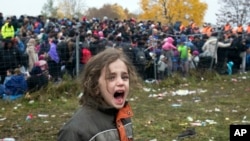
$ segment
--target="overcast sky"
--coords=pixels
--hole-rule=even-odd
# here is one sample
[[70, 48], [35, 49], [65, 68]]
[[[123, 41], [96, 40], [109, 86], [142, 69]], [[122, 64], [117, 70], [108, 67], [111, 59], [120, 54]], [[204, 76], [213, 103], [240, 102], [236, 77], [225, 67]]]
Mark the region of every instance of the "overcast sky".
[[[1, 4], [0, 12], [2, 12], [5, 16], [14, 15], [20, 16], [21, 15], [31, 15], [36, 16], [40, 14], [43, 6], [47, 1], [48, 0], [0, 0], [0, 6]], [[137, 13], [140, 11], [139, 8], [139, 3], [138, 5], [139, 0], [84, 0], [87, 6], [90, 7], [95, 7], [99, 8], [102, 7], [103, 4], [110, 3], [112, 4], [117, 3], [125, 8], [129, 9], [130, 12], [134, 12]], [[217, 0], [202, 0], [200, 1], [205, 1], [208, 5], [208, 9], [206, 13], [205, 20], [205, 22], [209, 22], [214, 24], [216, 23], [216, 19], [215, 14], [218, 10], [219, 7], [218, 4]]]

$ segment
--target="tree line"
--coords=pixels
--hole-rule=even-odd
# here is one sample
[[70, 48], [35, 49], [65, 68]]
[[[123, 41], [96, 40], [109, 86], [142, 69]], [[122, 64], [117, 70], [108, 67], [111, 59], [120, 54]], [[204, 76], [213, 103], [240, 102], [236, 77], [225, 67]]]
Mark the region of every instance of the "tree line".
[[[57, 4], [55, 0], [47, 0], [42, 9], [41, 14], [46, 17], [65, 18], [69, 18], [69, 19], [77, 17], [79, 18], [84, 16], [90, 18], [94, 17], [97, 18], [107, 17], [111, 19], [126, 19], [135, 18], [139, 20], [149, 20], [158, 21], [162, 23], [167, 23], [172, 24], [180, 20], [184, 25], [188, 25], [190, 21], [194, 21], [197, 25], [201, 25], [205, 22], [210, 22], [208, 21], [204, 21], [204, 17], [207, 11], [208, 7], [207, 3], [200, 0], [140, 0], [138, 4], [139, 4], [140, 8], [140, 12], [134, 13], [116, 3], [114, 4], [105, 4], [100, 8], [92, 7], [88, 8], [85, 0], [57, 0]], [[215, 18], [217, 18], [217, 24], [221, 25], [227, 22], [235, 24], [247, 24], [250, 19], [250, 9], [248, 8], [250, 4], [250, 0], [218, 0], [216, 4], [220, 4], [219, 12], [215, 14]]]

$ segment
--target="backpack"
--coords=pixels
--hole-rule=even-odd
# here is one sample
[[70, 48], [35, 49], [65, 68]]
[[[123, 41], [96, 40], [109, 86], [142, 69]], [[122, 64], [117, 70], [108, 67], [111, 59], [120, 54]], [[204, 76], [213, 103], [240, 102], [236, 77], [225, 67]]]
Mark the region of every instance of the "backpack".
[[58, 43], [57, 46], [57, 52], [59, 57], [62, 62], [64, 61], [65, 62], [68, 60], [69, 56], [68, 49], [68, 45], [66, 41], [62, 41]]
[[137, 64], [142, 65], [146, 65], [147, 59], [146, 61], [146, 56], [144, 50], [142, 48], [138, 48], [138, 51], [137, 51], [135, 59], [136, 63]]

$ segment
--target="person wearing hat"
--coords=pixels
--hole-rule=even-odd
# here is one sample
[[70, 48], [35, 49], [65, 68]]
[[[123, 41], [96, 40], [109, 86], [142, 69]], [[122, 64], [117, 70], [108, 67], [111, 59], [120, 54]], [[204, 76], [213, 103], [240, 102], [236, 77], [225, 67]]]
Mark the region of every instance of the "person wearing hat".
[[231, 32], [232, 28], [230, 23], [228, 22], [224, 25], [223, 30], [225, 32]]
[[242, 24], [238, 24], [237, 28], [235, 30], [235, 34], [243, 34], [244, 33], [244, 29]]
[[202, 28], [201, 31], [202, 34], [206, 34], [207, 28], [207, 23], [204, 23]]

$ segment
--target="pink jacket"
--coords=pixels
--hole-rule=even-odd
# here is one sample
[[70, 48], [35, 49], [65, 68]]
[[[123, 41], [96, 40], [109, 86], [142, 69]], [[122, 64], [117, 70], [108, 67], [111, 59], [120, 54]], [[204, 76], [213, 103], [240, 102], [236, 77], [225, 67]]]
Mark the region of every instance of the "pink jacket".
[[170, 50], [175, 49], [177, 48], [173, 45], [174, 39], [171, 37], [167, 37], [169, 38], [165, 38], [164, 41], [165, 42], [162, 47], [162, 49], [167, 51]]

